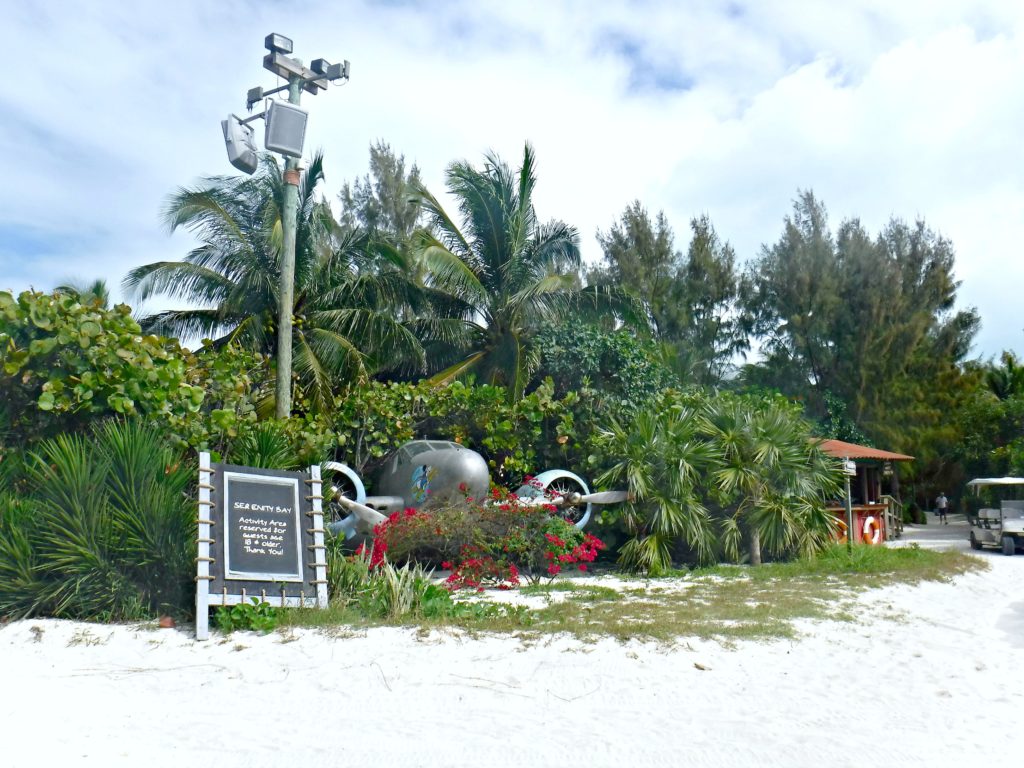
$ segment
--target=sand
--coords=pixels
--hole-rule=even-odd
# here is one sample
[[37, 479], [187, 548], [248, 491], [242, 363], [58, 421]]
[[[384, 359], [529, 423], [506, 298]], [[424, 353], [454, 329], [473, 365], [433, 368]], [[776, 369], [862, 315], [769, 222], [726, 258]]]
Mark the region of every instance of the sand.
[[[262, 636], [244, 632], [196, 643], [188, 629], [99, 625], [53, 620], [25, 620], [0, 627], [0, 766], [185, 766], [197, 761], [213, 766], [630, 766], [1021, 766], [1021, 725], [1024, 714], [1024, 557], [980, 552], [992, 569], [947, 582], [876, 589], [856, 596], [857, 623], [801, 622], [797, 641], [721, 643], [683, 638], [669, 648], [654, 643], [580, 642], [563, 636], [529, 645], [508, 637], [479, 637], [389, 629], [331, 635], [312, 630]], [[941, 540], [933, 526], [924, 545], [965, 547], [966, 529], [954, 524]]]

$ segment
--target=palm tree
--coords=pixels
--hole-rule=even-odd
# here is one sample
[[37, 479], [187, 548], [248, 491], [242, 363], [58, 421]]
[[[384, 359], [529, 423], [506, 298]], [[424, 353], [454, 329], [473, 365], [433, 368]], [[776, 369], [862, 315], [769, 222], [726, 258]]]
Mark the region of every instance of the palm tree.
[[540, 321], [556, 321], [567, 316], [583, 295], [579, 289], [579, 236], [576, 229], [561, 222], [539, 224], [533, 205], [535, 158], [531, 146], [526, 144], [520, 168], [514, 172], [494, 153], [487, 154], [483, 169], [477, 169], [463, 161], [450, 164], [445, 175], [448, 191], [457, 201], [461, 222], [458, 226], [423, 185], [417, 187], [429, 224], [415, 236], [415, 252], [428, 271], [426, 286], [436, 291], [433, 334], [443, 342], [430, 348], [432, 359], [443, 369], [431, 379], [439, 384], [474, 373], [481, 382], [506, 386], [511, 400], [521, 396], [540, 355], [531, 342]]
[[984, 369], [985, 383], [990, 391], [1000, 400], [1006, 400], [1015, 395], [1024, 392], [1024, 368], [1013, 351], [1004, 351], [1001, 356], [1000, 365], [989, 362]]
[[762, 543], [772, 554], [790, 550], [814, 551], [827, 542], [833, 532], [835, 521], [824, 508], [824, 499], [838, 495], [838, 470], [834, 461], [822, 453], [810, 436], [809, 425], [787, 405], [736, 397], [720, 396], [709, 402], [707, 410], [708, 434], [718, 446], [723, 459], [722, 465], [712, 473], [717, 488], [723, 494], [727, 515], [722, 521], [723, 530], [722, 541], [727, 554], [738, 558], [742, 534], [747, 533], [750, 564], [760, 565]]
[[596, 479], [599, 485], [626, 487], [630, 497], [623, 507], [623, 520], [632, 538], [621, 547], [619, 562], [626, 568], [656, 575], [671, 567], [673, 549], [679, 541], [692, 548], [704, 563], [712, 558], [716, 541], [711, 516], [703, 501], [701, 480], [721, 464], [715, 445], [706, 439], [707, 428], [698, 404], [662, 399], [657, 406], [642, 410], [627, 428], [613, 420], [609, 428], [601, 431], [600, 439], [609, 455], [617, 458], [616, 463]]
[[[263, 156], [259, 173], [252, 177], [211, 177], [196, 189], [181, 189], [169, 198], [163, 217], [172, 231], [182, 226], [198, 235], [202, 243], [179, 262], [158, 262], [133, 269], [124, 280], [126, 290], [140, 301], [158, 293], [197, 304], [198, 308], [165, 311], [143, 318], [141, 324], [150, 331], [187, 338], [208, 337], [220, 344], [235, 343], [270, 354], [275, 349], [284, 190], [281, 168], [271, 156]], [[368, 379], [379, 367], [397, 365], [403, 361], [422, 366], [423, 351], [411, 330], [395, 319], [394, 305], [403, 301], [408, 289], [400, 254], [390, 249], [376, 255], [373, 241], [359, 230], [339, 230], [327, 205], [316, 193], [323, 178], [323, 158], [318, 153], [300, 178], [296, 237], [293, 362], [300, 386], [315, 407], [325, 406], [337, 384]]]
[[89, 282], [73, 279], [67, 279], [65, 283], [58, 286], [53, 291], [73, 296], [84, 304], [93, 304], [101, 308], [108, 308], [110, 297], [108, 287], [104, 279], [99, 278]]

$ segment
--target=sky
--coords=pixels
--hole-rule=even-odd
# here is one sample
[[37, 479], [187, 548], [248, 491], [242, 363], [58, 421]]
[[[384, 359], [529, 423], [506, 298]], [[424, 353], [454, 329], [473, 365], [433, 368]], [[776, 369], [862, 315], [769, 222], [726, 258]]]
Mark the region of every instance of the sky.
[[1024, 314], [1020, 309], [1024, 272], [1024, 3], [1014, 0], [774, 0], [466, 1], [244, 0], [109, 1], [0, 0], [7, 65], [0, 87], [0, 154], [8, 159], [7, 183], [0, 187], [0, 290], [48, 289], [70, 280], [106, 279], [118, 300], [124, 273], [141, 263], [181, 259], [196, 244], [189, 232], [168, 233], [159, 216], [168, 195], [207, 176], [235, 173], [227, 161], [219, 122], [232, 112], [244, 114], [247, 89], [281, 84], [262, 64], [264, 36], [273, 31], [294, 39], [295, 58], [351, 61], [351, 82], [302, 99], [310, 114], [305, 151], [324, 150], [327, 198], [334, 200], [344, 183], [368, 172], [369, 145], [381, 139], [418, 166], [429, 188], [442, 192], [445, 166], [458, 159], [478, 163], [492, 149], [515, 167], [528, 140], [537, 154], [536, 208], [541, 220], [560, 219], [580, 229], [585, 260], [600, 260], [597, 229], [607, 231], [632, 201], [665, 213], [685, 251], [691, 219], [706, 213], [742, 263], [778, 239], [799, 190], [811, 189], [827, 206], [833, 228], [855, 216], [875, 233], [892, 217], [923, 221], [955, 245], [959, 307], [977, 306], [983, 322], [972, 355], [989, 359], [1008, 349], [1024, 357]]

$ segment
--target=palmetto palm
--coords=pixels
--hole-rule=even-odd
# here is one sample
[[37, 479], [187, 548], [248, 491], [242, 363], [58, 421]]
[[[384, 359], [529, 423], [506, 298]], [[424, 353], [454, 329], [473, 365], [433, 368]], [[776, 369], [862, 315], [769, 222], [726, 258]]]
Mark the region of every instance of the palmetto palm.
[[700, 409], [692, 404], [665, 401], [658, 406], [641, 411], [627, 428], [613, 421], [599, 436], [608, 454], [617, 458], [617, 462], [597, 479], [598, 484], [628, 488], [630, 496], [623, 508], [623, 519], [633, 538], [620, 549], [620, 563], [627, 568], [656, 574], [670, 567], [675, 543], [683, 542], [694, 550], [702, 561], [709, 561], [714, 553], [715, 538], [713, 522], [702, 497], [702, 478], [719, 466], [720, 458], [715, 445], [706, 439], [707, 426]]
[[824, 507], [823, 501], [838, 494], [838, 473], [834, 460], [822, 453], [811, 438], [808, 425], [789, 407], [780, 403], [722, 396], [710, 401], [707, 410], [708, 433], [721, 452], [723, 464], [711, 474], [724, 502], [728, 514], [722, 521], [723, 530], [722, 541], [727, 554], [737, 558], [743, 533], [747, 533], [751, 565], [761, 564], [761, 544], [772, 554], [792, 550], [808, 552], [819, 548], [829, 540], [836, 523]]
[[[222, 343], [235, 342], [270, 354], [275, 349], [282, 229], [284, 182], [279, 164], [267, 155], [254, 177], [212, 177], [196, 189], [181, 189], [170, 198], [164, 213], [170, 230], [185, 226], [203, 241], [180, 262], [159, 262], [133, 269], [124, 280], [125, 289], [141, 300], [160, 294], [198, 304], [198, 308], [164, 311], [142, 319], [142, 325], [149, 330], [185, 338], [208, 337]], [[373, 243], [360, 232], [339, 233], [328, 206], [315, 194], [323, 178], [322, 156], [316, 155], [300, 178], [296, 237], [293, 363], [301, 386], [314, 405], [325, 405], [337, 383], [368, 378], [378, 367], [409, 360], [422, 365], [422, 351], [412, 332], [395, 319], [393, 304], [402, 298], [406, 289], [401, 265], [390, 266], [398, 256], [389, 250], [383, 259], [370, 257]]]
[[[89, 436], [63, 434], [43, 442], [26, 461], [32, 493], [18, 497], [28, 513], [18, 522], [0, 519], [0, 614], [18, 616], [40, 614], [60, 617], [111, 620], [134, 619], [159, 611], [177, 612], [187, 608], [195, 551], [194, 502], [189, 503], [187, 489], [195, 474], [157, 430], [138, 421], [99, 421]], [[0, 495], [0, 505], [11, 503], [12, 494]]]
[[446, 326], [436, 319], [432, 330], [435, 337], [445, 341], [431, 349], [432, 358], [442, 370], [432, 378], [439, 384], [474, 372], [480, 381], [507, 386], [510, 398], [520, 397], [539, 356], [530, 343], [539, 321], [563, 318], [578, 301], [579, 237], [576, 229], [560, 222], [539, 224], [533, 206], [535, 158], [530, 144], [525, 145], [521, 167], [515, 172], [494, 154], [488, 154], [480, 171], [465, 162], [452, 163], [445, 172], [448, 191], [457, 201], [461, 223], [457, 225], [433, 195], [420, 185], [419, 192], [430, 227], [419, 231], [415, 239], [416, 254], [427, 270], [426, 287], [436, 290], [435, 316], [449, 320]]

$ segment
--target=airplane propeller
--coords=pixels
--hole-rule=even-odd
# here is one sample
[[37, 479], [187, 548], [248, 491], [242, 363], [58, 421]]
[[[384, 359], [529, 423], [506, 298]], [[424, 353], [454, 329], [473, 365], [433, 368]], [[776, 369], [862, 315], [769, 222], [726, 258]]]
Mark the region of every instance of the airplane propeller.
[[354, 513], [362, 522], [372, 527], [387, 520], [387, 516], [372, 508], [341, 495], [336, 496], [337, 502]]
[[554, 504], [562, 506], [573, 506], [584, 503], [601, 504], [608, 504], [619, 503], [628, 500], [629, 496], [628, 492], [624, 491], [606, 491], [586, 494], [572, 493], [567, 494], [563, 497], [554, 500]]

